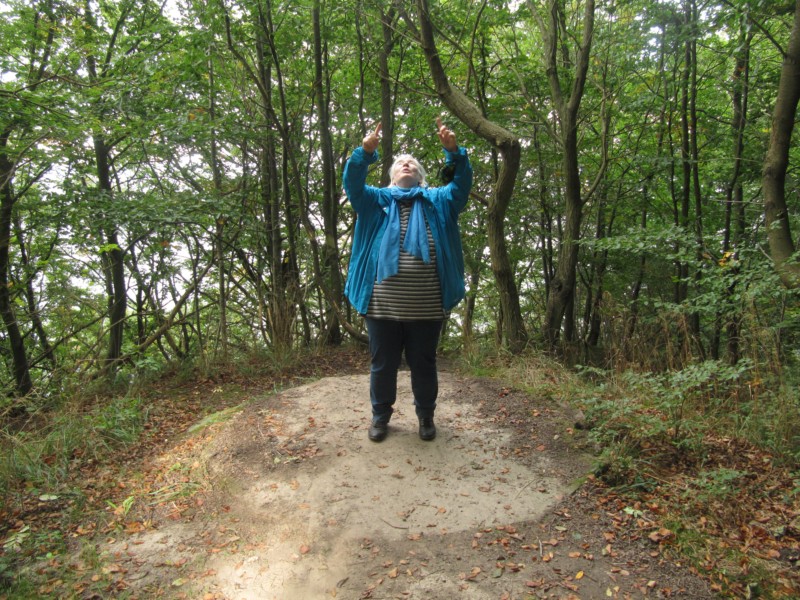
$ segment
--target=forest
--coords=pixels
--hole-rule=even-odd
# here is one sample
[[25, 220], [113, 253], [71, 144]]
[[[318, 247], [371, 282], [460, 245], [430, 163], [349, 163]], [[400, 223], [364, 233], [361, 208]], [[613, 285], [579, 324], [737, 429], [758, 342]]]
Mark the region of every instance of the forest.
[[[27, 428], [87, 389], [112, 397], [168, 372], [210, 373], [227, 365], [280, 362], [305, 350], [365, 342], [365, 326], [343, 297], [355, 217], [340, 184], [345, 160], [379, 121], [383, 126], [379, 160], [369, 183], [385, 186], [393, 156], [410, 151], [426, 168], [434, 185], [444, 162], [434, 123], [440, 116], [469, 153], [475, 174], [470, 203], [460, 218], [469, 293], [446, 322], [441, 348], [472, 366], [546, 356], [599, 385], [582, 404], [590, 420], [612, 423], [596, 435], [610, 444], [621, 432], [647, 426], [682, 450], [713, 424], [719, 436], [741, 437], [792, 465], [800, 458], [800, 253], [800, 147], [793, 136], [800, 96], [800, 0], [418, 0], [414, 2], [286, 0], [2, 0], [0, 9], [0, 417], [5, 455], [22, 446]], [[606, 400], [611, 381], [630, 398], [648, 398], [658, 418]], [[2, 463], [4, 488], [19, 476], [19, 456]], [[631, 476], [619, 463], [612, 470], [622, 481]]]

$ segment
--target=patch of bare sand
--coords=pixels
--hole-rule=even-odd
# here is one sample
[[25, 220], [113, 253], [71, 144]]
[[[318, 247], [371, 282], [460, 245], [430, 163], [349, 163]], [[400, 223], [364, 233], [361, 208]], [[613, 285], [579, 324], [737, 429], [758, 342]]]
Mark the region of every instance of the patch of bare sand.
[[407, 372], [400, 373], [398, 400], [387, 440], [376, 445], [365, 436], [369, 422], [368, 375], [333, 377], [255, 400], [216, 432], [204, 458], [214, 488], [204, 497], [204, 510], [191, 521], [167, 521], [138, 535], [123, 550], [108, 548], [137, 566], [135, 577], [128, 578], [139, 590], [177, 597], [241, 600], [352, 598], [478, 599], [631, 597], [616, 582], [620, 568], [587, 553], [585, 540], [551, 518], [576, 476], [587, 465], [578, 458], [535, 451], [530, 441], [490, 413], [499, 390], [487, 383], [440, 372], [440, 391], [436, 419], [438, 437], [430, 443], [419, 440]]

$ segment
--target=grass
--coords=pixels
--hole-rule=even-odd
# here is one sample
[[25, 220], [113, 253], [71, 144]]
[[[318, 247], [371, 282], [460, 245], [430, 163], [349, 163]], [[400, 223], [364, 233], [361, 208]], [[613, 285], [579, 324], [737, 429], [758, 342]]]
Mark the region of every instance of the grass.
[[[94, 592], [105, 597], [116, 582], [104, 569], [109, 558], [98, 555], [93, 537], [102, 532], [111, 534], [145, 521], [149, 512], [164, 504], [177, 505], [189, 502], [203, 485], [203, 476], [178, 458], [165, 468], [153, 457], [180, 456], [207, 429], [232, 417], [248, 399], [329, 374], [366, 372], [365, 352], [359, 346], [332, 351], [325, 349], [244, 357], [228, 366], [216, 365], [201, 372], [177, 368], [159, 379], [149, 372], [145, 378], [128, 378], [129, 388], [87, 389], [80, 394], [47, 399], [31, 399], [26, 420], [7, 424], [0, 434], [0, 598], [49, 598], [76, 597]], [[126, 598], [126, 591], [114, 589], [114, 597]]]
[[788, 553], [800, 554], [800, 459], [800, 382], [781, 371], [745, 359], [735, 366], [716, 361], [700, 361], [660, 372], [616, 371], [579, 367], [572, 371], [541, 355], [529, 354], [515, 357], [499, 356], [485, 360], [473, 372], [496, 377], [526, 392], [536, 406], [565, 405], [584, 412], [592, 448], [596, 448], [596, 475], [609, 490], [634, 502], [652, 502], [660, 505], [663, 524], [677, 534], [668, 549], [708, 580], [720, 597], [795, 598], [800, 581], [791, 564], [781, 557]]
[[241, 406], [237, 405], [213, 413], [208, 415], [189, 428], [188, 433], [194, 433], [215, 424], [226, 422], [234, 416], [241, 410]]
[[[5, 490], [0, 507], [6, 515], [13, 512], [19, 516], [7, 521], [0, 530], [0, 537], [3, 541], [3, 551], [0, 555], [0, 597], [5, 589], [5, 597], [19, 599], [45, 597], [41, 585], [42, 580], [67, 580], [75, 574], [58, 559], [68, 551], [65, 535], [73, 523], [85, 518], [85, 492], [71, 483], [76, 457], [83, 456], [85, 460], [98, 461], [107, 457], [122, 443], [132, 441], [141, 429], [142, 420], [136, 412], [136, 402], [124, 398], [86, 412], [74, 411], [62, 414], [47, 427], [37, 431], [24, 431], [15, 435], [3, 432], [3, 451], [0, 455], [0, 486]], [[27, 524], [17, 530], [16, 518]]]
[[36, 430], [26, 429], [16, 432], [2, 431], [3, 450], [0, 454], [0, 488], [9, 493], [18, 488], [22, 481], [28, 491], [32, 488], [45, 493], [58, 491], [69, 478], [72, 465], [77, 457], [84, 459], [98, 460], [121, 445], [129, 444], [137, 439], [147, 418], [147, 409], [138, 396], [123, 396], [92, 405], [88, 410], [84, 410], [81, 403], [67, 406], [53, 414], [52, 421]]

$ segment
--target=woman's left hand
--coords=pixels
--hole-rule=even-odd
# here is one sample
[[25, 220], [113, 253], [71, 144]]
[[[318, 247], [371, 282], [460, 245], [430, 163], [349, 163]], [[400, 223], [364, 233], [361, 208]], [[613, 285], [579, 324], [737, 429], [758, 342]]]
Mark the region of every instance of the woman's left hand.
[[454, 132], [446, 127], [442, 122], [441, 117], [437, 117], [436, 123], [437, 127], [437, 134], [443, 147], [450, 152], [455, 152], [458, 150], [458, 146]]

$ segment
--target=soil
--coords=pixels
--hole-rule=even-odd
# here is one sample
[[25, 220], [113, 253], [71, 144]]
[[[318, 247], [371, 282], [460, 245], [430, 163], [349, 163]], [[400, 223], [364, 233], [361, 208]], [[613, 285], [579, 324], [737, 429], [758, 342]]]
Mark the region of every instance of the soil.
[[548, 598], [714, 598], [705, 581], [673, 559], [657, 528], [648, 536], [647, 507], [610, 507], [591, 476], [591, 459], [570, 411], [489, 380], [469, 378], [442, 367], [436, 421], [438, 436], [428, 443], [419, 439], [407, 371], [400, 374], [397, 404], [386, 441], [374, 443], [366, 438], [369, 423], [368, 374], [333, 376], [277, 393], [263, 393], [239, 408], [222, 413], [185, 433], [182, 458], [162, 456], [164, 471], [186, 474], [175, 488], [190, 494], [190, 501], [154, 502], [152, 512], [121, 536], [100, 543], [99, 554], [124, 576], [126, 597], [249, 600], [379, 599], [482, 600]]

